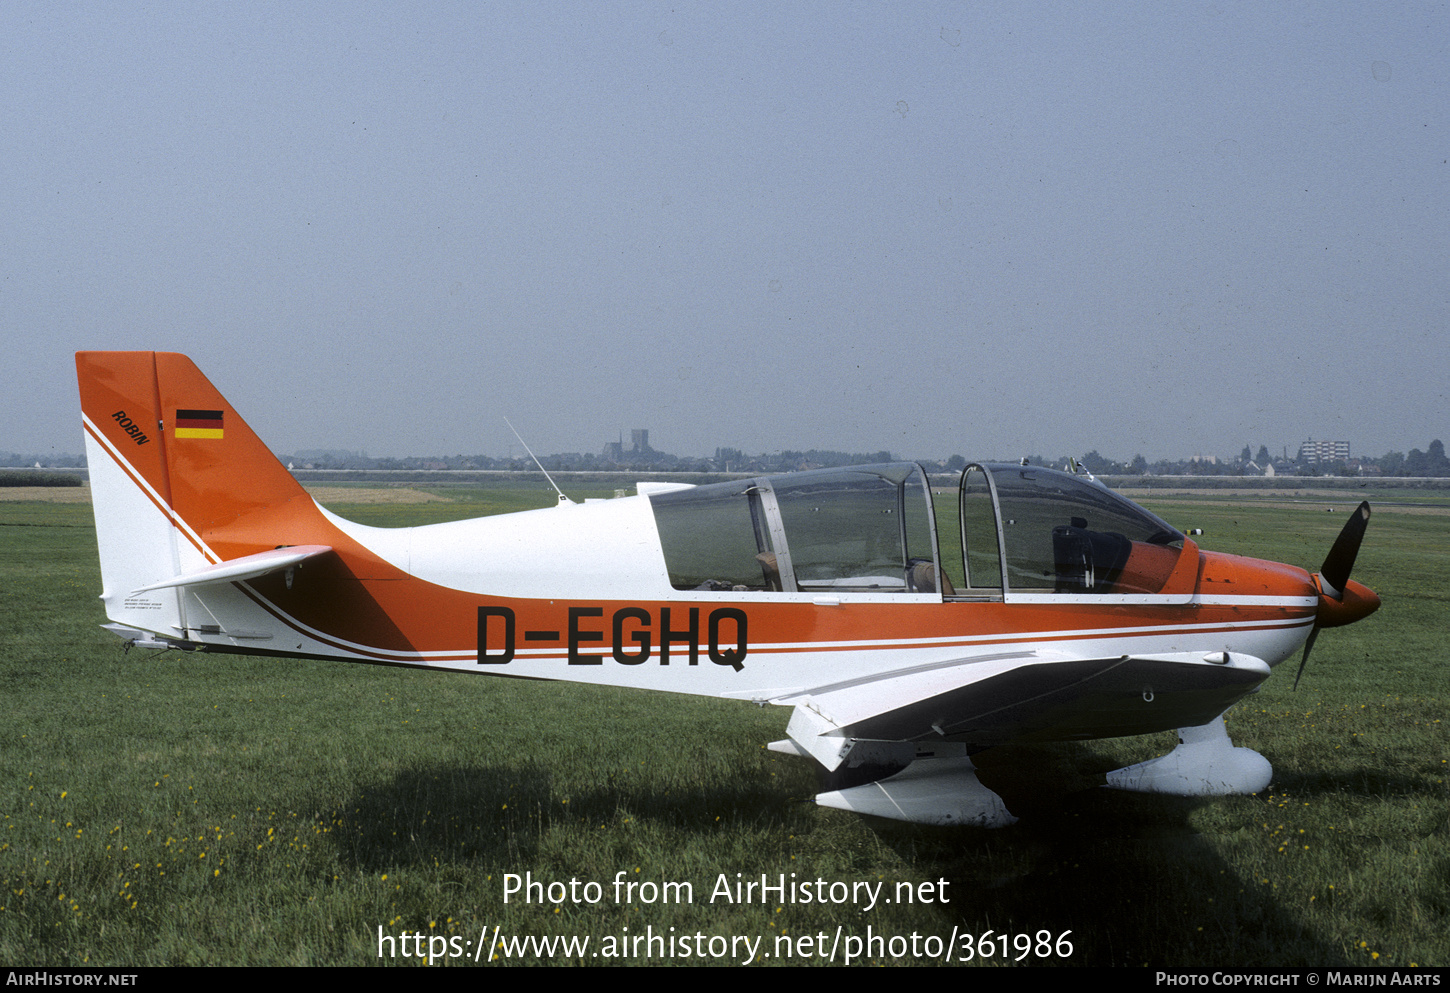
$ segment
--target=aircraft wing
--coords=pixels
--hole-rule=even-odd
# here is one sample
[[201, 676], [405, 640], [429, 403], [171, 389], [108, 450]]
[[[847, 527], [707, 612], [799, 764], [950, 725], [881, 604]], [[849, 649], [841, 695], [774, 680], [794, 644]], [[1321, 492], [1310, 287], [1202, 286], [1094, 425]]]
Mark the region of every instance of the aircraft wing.
[[871, 674], [776, 698], [772, 703], [796, 705], [788, 732], [796, 747], [833, 771], [859, 742], [928, 743], [952, 741], [985, 748], [1019, 739], [1068, 740], [1142, 734], [1208, 723], [1262, 682], [1271, 672], [1265, 660], [1238, 653], [1177, 653], [1086, 658], [1049, 650], [986, 654]]

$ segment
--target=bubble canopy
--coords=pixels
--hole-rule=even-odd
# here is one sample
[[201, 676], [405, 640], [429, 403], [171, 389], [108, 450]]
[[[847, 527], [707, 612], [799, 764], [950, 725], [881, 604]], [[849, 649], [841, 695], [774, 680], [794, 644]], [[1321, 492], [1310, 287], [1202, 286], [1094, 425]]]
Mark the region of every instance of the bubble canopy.
[[1167, 523], [1094, 481], [1048, 469], [988, 463], [968, 465], [956, 480], [956, 513], [950, 513], [950, 489], [942, 487], [934, 500], [930, 479], [917, 463], [886, 463], [769, 476], [649, 493], [672, 586], [678, 590], [743, 593], [867, 593], [914, 594], [953, 599], [1000, 598], [1012, 590], [1059, 593], [1154, 592], [1172, 570], [1183, 535]]

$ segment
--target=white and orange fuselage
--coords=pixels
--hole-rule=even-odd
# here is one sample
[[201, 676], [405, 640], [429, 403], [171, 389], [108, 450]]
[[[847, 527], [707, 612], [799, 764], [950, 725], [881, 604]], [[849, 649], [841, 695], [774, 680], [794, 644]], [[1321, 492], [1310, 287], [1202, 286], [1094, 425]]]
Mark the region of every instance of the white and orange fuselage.
[[[1348, 622], [1373, 609], [1373, 594], [1357, 584], [1326, 608], [1316, 578], [1303, 568], [1204, 551], [1159, 521], [1118, 497], [1092, 491], [1083, 507], [1073, 505], [1079, 481], [1038, 470], [969, 466], [957, 525], [973, 537], [943, 549], [924, 479], [910, 465], [747, 481], [710, 503], [708, 486], [419, 527], [378, 529], [345, 521], [316, 504], [187, 357], [146, 353], [79, 353], [77, 362], [108, 617], [117, 633], [149, 643], [215, 651], [323, 658], [712, 695], [810, 707], [838, 737], [917, 740], [934, 737], [983, 747], [1023, 737], [1088, 738], [1156, 731], [1211, 722], [1304, 643], [1314, 626]], [[875, 532], [861, 540], [820, 524], [829, 514], [858, 515]], [[743, 551], [712, 549], [712, 530], [739, 519]], [[1036, 513], [1052, 517], [1040, 528], [1026, 519]], [[1102, 506], [1110, 524], [1089, 520]]]

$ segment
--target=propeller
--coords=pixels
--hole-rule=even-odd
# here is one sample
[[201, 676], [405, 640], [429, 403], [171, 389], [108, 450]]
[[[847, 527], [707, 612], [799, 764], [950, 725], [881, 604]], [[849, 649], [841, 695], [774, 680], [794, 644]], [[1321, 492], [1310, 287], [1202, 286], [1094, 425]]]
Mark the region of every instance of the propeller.
[[1294, 686], [1296, 691], [1320, 628], [1344, 625], [1367, 616], [1379, 607], [1381, 601], [1372, 591], [1349, 578], [1371, 514], [1369, 502], [1362, 502], [1340, 532], [1314, 579], [1319, 592], [1319, 600], [1313, 627], [1306, 642]]

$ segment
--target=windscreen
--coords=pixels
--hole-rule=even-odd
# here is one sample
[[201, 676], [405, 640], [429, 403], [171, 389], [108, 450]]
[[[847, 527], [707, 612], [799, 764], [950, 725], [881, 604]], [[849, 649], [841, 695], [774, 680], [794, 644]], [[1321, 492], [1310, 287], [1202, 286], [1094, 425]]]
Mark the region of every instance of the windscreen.
[[1176, 545], [1184, 536], [1165, 521], [1100, 485], [1065, 473], [1028, 466], [991, 466], [991, 472], [997, 493], [1007, 569], [1009, 590], [1061, 592], [1157, 592], [1176, 562]]

